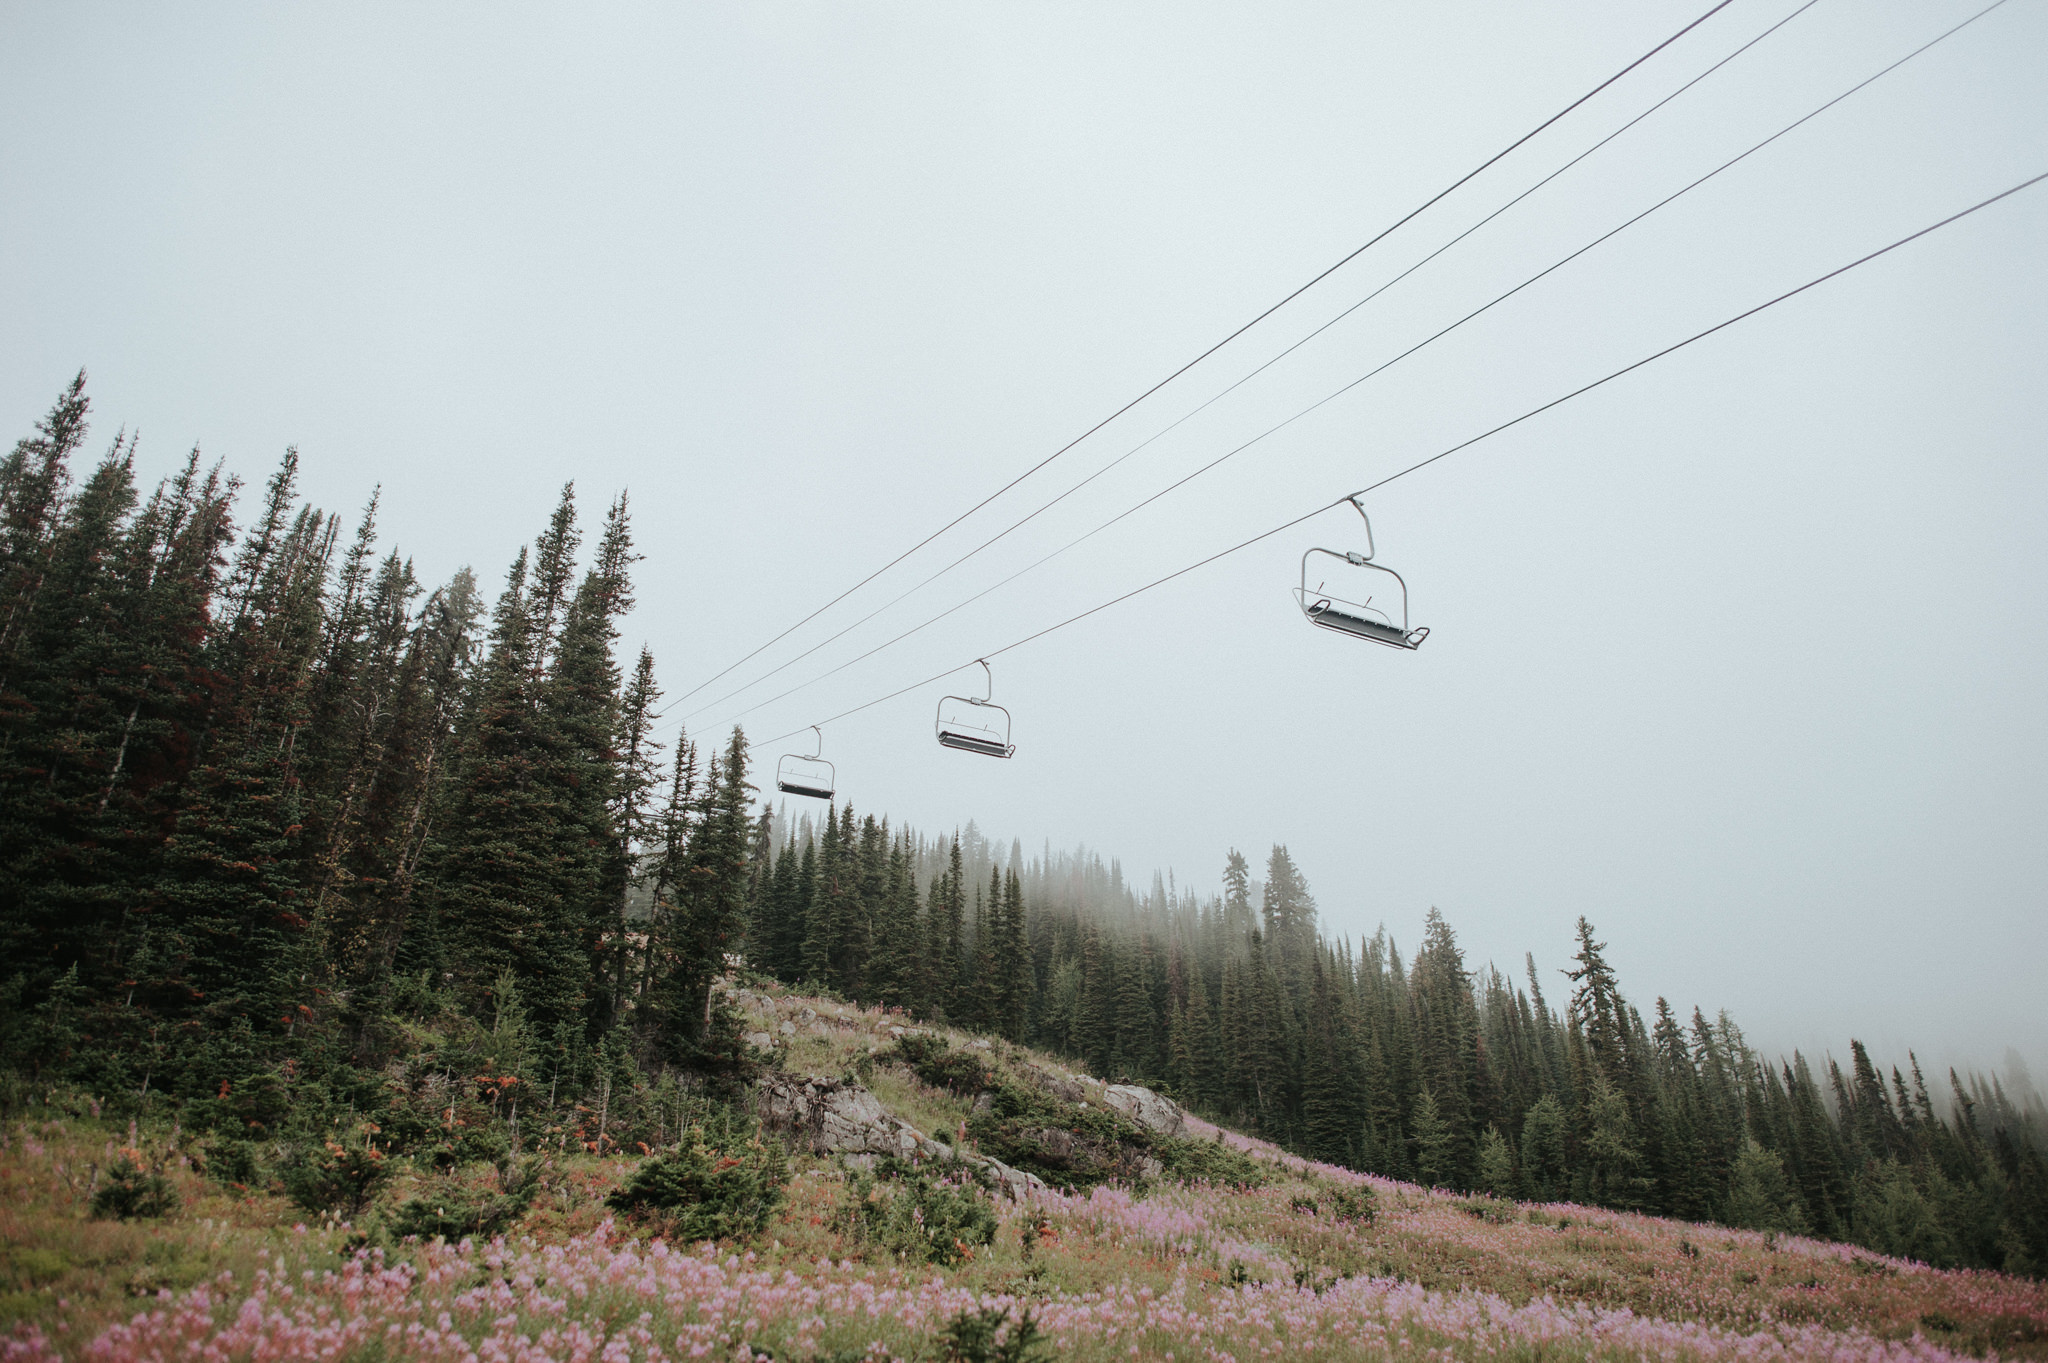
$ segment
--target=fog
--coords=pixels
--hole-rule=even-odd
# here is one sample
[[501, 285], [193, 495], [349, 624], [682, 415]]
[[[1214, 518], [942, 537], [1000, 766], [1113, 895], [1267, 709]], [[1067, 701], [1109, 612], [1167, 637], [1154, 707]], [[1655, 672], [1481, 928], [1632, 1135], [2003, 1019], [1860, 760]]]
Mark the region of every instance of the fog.
[[698, 708], [823, 640], [1169, 426], [1800, 7], [1739, 0], [1232, 344], [895, 569], [700, 692], [695, 688], [1109, 415], [1697, 16], [1705, 3], [1448, 3], [1433, 5], [716, 5], [579, 8], [8, 5], [0, 22], [0, 416], [21, 435], [80, 366], [90, 371], [98, 444], [137, 429], [148, 478], [200, 446], [254, 483], [297, 444], [310, 499], [350, 516], [381, 486], [380, 530], [433, 582], [470, 563], [490, 589], [572, 479], [588, 524], [629, 488], [643, 561], [625, 648], [653, 648], [675, 720], [772, 739], [962, 664], [970, 669], [825, 725], [843, 796], [930, 832], [973, 820], [994, 837], [1116, 855], [1130, 878], [1213, 888], [1228, 850], [1290, 846], [1332, 932], [1417, 938], [1427, 908], [1441, 907], [1474, 961], [1564, 966], [1576, 916], [1594, 921], [1633, 999], [1730, 1010], [1761, 1048], [1845, 1052], [2048, 1073], [2048, 629], [2046, 185], [2025, 192], [1392, 484], [1368, 499], [1380, 559], [1403, 574], [1428, 643], [1408, 654], [1310, 628], [1291, 597], [1305, 548], [1363, 548], [1352, 512], [1325, 515], [996, 658], [993, 695], [1015, 715], [1010, 762], [941, 750], [930, 727], [941, 694], [980, 694], [979, 658], [1497, 425], [2048, 169], [2048, 10], [2010, 2], [1454, 332], [1093, 538], [877, 655], [752, 709], [1008, 576], [1398, 354], [1973, 15], [1978, 4], [1821, 1], [1370, 303], [968, 562], [750, 691]]

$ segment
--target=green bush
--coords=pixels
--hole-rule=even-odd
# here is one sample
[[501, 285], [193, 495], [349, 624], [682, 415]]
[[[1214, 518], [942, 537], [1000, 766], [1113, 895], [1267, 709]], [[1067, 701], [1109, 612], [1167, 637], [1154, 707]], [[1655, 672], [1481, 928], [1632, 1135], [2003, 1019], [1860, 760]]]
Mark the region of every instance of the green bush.
[[1322, 1201], [1329, 1214], [1339, 1220], [1370, 1224], [1376, 1217], [1376, 1196], [1373, 1189], [1366, 1184], [1350, 1185], [1335, 1184], [1330, 1187]]
[[1040, 1333], [1035, 1319], [1027, 1309], [1013, 1325], [1008, 1318], [1008, 1308], [1001, 1306], [963, 1309], [949, 1321], [941, 1336], [947, 1363], [1027, 1363], [1050, 1345]]
[[894, 1047], [879, 1058], [899, 1061], [909, 1067], [924, 1083], [968, 1098], [996, 1087], [997, 1080], [993, 1070], [982, 1058], [967, 1051], [954, 1049], [943, 1037], [913, 1034], [900, 1037]]
[[1084, 1190], [1111, 1180], [1134, 1184], [1141, 1180], [1146, 1162], [1163, 1140], [1119, 1112], [1061, 1101], [1049, 1094], [1007, 1078], [998, 1078], [990, 1092], [990, 1103], [970, 1116], [967, 1129], [982, 1151], [1014, 1167], [1034, 1173], [1051, 1185], [1068, 1190]]
[[608, 1206], [673, 1239], [690, 1241], [747, 1236], [762, 1228], [782, 1200], [787, 1168], [780, 1145], [755, 1136], [743, 1142], [692, 1125], [677, 1148], [645, 1159], [607, 1200]]
[[223, 1138], [208, 1142], [203, 1154], [203, 1170], [208, 1177], [226, 1186], [248, 1188], [258, 1186], [263, 1181], [263, 1170], [258, 1147], [255, 1143], [231, 1138]]
[[857, 1170], [849, 1180], [846, 1199], [838, 1216], [839, 1227], [861, 1241], [896, 1254], [913, 1263], [950, 1266], [969, 1259], [992, 1241], [999, 1224], [983, 1190], [973, 1182], [965, 1166], [955, 1165], [938, 1174], [929, 1169], [888, 1161], [883, 1166], [884, 1181]]
[[90, 1208], [94, 1217], [106, 1219], [156, 1219], [169, 1214], [179, 1206], [179, 1199], [169, 1180], [158, 1169], [145, 1166], [139, 1154], [132, 1150], [123, 1150], [106, 1171], [106, 1179], [93, 1194]]
[[1273, 1178], [1273, 1166], [1221, 1140], [1202, 1140], [1154, 1135], [1151, 1142], [1152, 1154], [1161, 1162], [1165, 1175], [1181, 1182], [1203, 1181], [1219, 1185], [1246, 1187], [1263, 1187]]
[[1518, 1219], [1518, 1209], [1513, 1203], [1486, 1196], [1478, 1196], [1461, 1200], [1456, 1204], [1460, 1210], [1477, 1219], [1492, 1224], [1508, 1224]]
[[502, 1190], [453, 1184], [407, 1200], [391, 1212], [386, 1222], [391, 1235], [398, 1238], [415, 1236], [422, 1240], [440, 1239], [453, 1243], [467, 1237], [481, 1239], [496, 1235], [528, 1210], [539, 1175], [539, 1164], [534, 1160], [522, 1170], [501, 1175]]
[[385, 1155], [366, 1141], [361, 1146], [347, 1146], [330, 1140], [318, 1151], [288, 1170], [285, 1176], [286, 1191], [299, 1206], [311, 1212], [339, 1212], [352, 1216], [361, 1214], [391, 1175]]

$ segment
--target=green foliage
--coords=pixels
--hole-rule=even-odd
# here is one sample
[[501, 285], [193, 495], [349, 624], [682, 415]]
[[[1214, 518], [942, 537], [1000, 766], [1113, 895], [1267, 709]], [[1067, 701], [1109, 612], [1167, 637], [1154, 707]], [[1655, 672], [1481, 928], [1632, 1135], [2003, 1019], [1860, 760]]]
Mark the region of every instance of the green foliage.
[[1492, 1224], [1509, 1224], [1518, 1220], [1517, 1208], [1510, 1202], [1490, 1197], [1474, 1197], [1460, 1200], [1457, 1205], [1460, 1210], [1476, 1219]]
[[781, 1202], [788, 1168], [780, 1144], [757, 1136], [743, 1141], [693, 1125], [676, 1148], [647, 1158], [607, 1200], [607, 1206], [672, 1239], [689, 1241], [743, 1237], [759, 1230]]
[[978, 1107], [967, 1123], [968, 1133], [982, 1151], [1012, 1166], [1035, 1173], [1053, 1186], [1069, 1189], [1087, 1189], [1107, 1181], [1138, 1183], [1158, 1138], [1118, 1112], [1063, 1103], [1045, 1092], [1005, 1078], [991, 1091], [991, 1103]]
[[178, 1197], [169, 1179], [135, 1150], [125, 1149], [102, 1171], [102, 1181], [92, 1196], [91, 1207], [93, 1216], [108, 1219], [156, 1219], [171, 1214], [179, 1205]]
[[467, 1237], [488, 1237], [499, 1233], [527, 1211], [540, 1176], [539, 1161], [530, 1161], [522, 1166], [506, 1166], [495, 1186], [481, 1187], [450, 1181], [431, 1192], [415, 1196], [392, 1210], [385, 1221], [390, 1234], [395, 1237], [439, 1238], [452, 1243]]
[[988, 1306], [964, 1309], [949, 1321], [941, 1335], [947, 1363], [1027, 1363], [1052, 1346], [1043, 1337], [1031, 1312], [1025, 1309], [1012, 1323], [1007, 1306]]
[[1745, 1228], [1799, 1234], [1808, 1232], [1805, 1215], [1778, 1153], [1762, 1148], [1753, 1139], [1745, 1142], [1735, 1160], [1724, 1218], [1729, 1224]]
[[1355, 1185], [1331, 1184], [1322, 1198], [1323, 1209], [1338, 1220], [1368, 1225], [1375, 1219], [1377, 1208], [1376, 1194], [1370, 1186], [1362, 1184]]
[[217, 1182], [232, 1187], [252, 1188], [261, 1184], [265, 1175], [260, 1148], [256, 1143], [228, 1137], [213, 1140], [205, 1147], [202, 1164], [205, 1174]]
[[878, 1178], [861, 1169], [850, 1170], [844, 1198], [834, 1217], [839, 1227], [859, 1241], [879, 1248], [911, 1263], [951, 1266], [969, 1259], [991, 1242], [999, 1224], [984, 1190], [965, 1165], [933, 1167], [884, 1160]]
[[1411, 1128], [1415, 1169], [1424, 1186], [1442, 1186], [1448, 1183], [1455, 1170], [1457, 1134], [1451, 1124], [1442, 1117], [1433, 1094], [1425, 1087], [1418, 1096], [1411, 1119]]
[[367, 1139], [347, 1145], [330, 1139], [286, 1170], [284, 1180], [287, 1193], [300, 1207], [315, 1213], [334, 1212], [352, 1216], [360, 1215], [392, 1175], [387, 1156]]
[[1495, 1126], [1489, 1125], [1480, 1143], [1478, 1161], [1478, 1179], [1480, 1187], [1496, 1197], [1509, 1198], [1514, 1196], [1517, 1182], [1513, 1156], [1506, 1140]]
[[1521, 1140], [1522, 1192], [1529, 1199], [1539, 1201], [1558, 1201], [1566, 1196], [1569, 1174], [1566, 1153], [1566, 1116], [1556, 1096], [1546, 1093], [1533, 1103], [1524, 1117]]
[[897, 1039], [894, 1046], [876, 1058], [885, 1061], [897, 1061], [906, 1065], [926, 1084], [969, 1098], [996, 1087], [996, 1076], [991, 1066], [974, 1052], [953, 1048], [945, 1038], [929, 1034], [911, 1033]]
[[1275, 1172], [1270, 1164], [1220, 1140], [1199, 1140], [1181, 1137], [1167, 1137], [1151, 1132], [1147, 1148], [1161, 1164], [1164, 1176], [1182, 1182], [1200, 1182], [1249, 1188], [1264, 1186], [1272, 1180]]

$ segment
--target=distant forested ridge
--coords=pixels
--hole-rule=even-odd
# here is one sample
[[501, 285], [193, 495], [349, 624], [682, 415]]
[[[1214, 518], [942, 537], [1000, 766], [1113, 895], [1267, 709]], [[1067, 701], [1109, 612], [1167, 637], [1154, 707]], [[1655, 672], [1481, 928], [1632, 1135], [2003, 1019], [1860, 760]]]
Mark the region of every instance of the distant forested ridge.
[[298, 501], [295, 452], [253, 493], [196, 453], [156, 488], [138, 489], [129, 437], [87, 467], [83, 375], [0, 464], [0, 1038], [8, 1100], [67, 1086], [125, 1108], [172, 1104], [186, 1122], [285, 1155], [353, 1122], [387, 1147], [482, 1159], [536, 1138], [604, 1147], [668, 1139], [694, 1095], [738, 1092], [756, 1064], [713, 985], [731, 966], [1049, 1048], [1334, 1163], [1462, 1189], [1587, 1203], [1839, 1238], [1931, 1262], [2048, 1274], [2048, 1116], [2037, 1097], [1979, 1077], [1881, 1070], [1851, 1041], [1847, 1066], [1757, 1055], [1730, 1019], [1632, 1006], [1585, 921], [1554, 1004], [1532, 962], [1524, 984], [1472, 966], [1437, 913], [1407, 960], [1384, 932], [1356, 945], [1323, 934], [1310, 890], [1284, 847], [1261, 870], [1231, 851], [1218, 897], [1131, 887], [1096, 858], [992, 846], [974, 828], [932, 839], [843, 805], [799, 818], [759, 801], [738, 729], [711, 751], [657, 725], [661, 696], [651, 655], [617, 656], [636, 561], [626, 498], [608, 505], [587, 555], [572, 488], [490, 599], [466, 570], [431, 590], [377, 536], [375, 499], [352, 527]]

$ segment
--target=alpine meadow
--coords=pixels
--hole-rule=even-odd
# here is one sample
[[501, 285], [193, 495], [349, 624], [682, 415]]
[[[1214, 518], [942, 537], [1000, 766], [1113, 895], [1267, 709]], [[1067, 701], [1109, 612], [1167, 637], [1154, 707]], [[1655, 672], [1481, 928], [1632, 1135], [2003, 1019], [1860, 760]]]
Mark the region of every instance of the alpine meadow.
[[619, 649], [639, 559], [625, 493], [591, 516], [571, 486], [500, 579], [422, 583], [368, 506], [354, 522], [303, 503], [294, 451], [257, 487], [195, 454], [157, 486], [138, 486], [134, 436], [94, 444], [83, 373], [0, 464], [0, 1056], [0, 1359], [472, 1360], [1211, 1358], [2048, 1358], [2048, 1106], [1995, 1075], [1877, 1061], [1847, 1025], [1842, 1058], [1769, 1052], [1708, 1002], [1632, 999], [1582, 917], [1564, 971], [1476, 963], [1434, 910], [1412, 943], [1331, 935], [1291, 853], [1218, 849], [1221, 893], [1127, 883], [1118, 864], [957, 827], [924, 831], [837, 798], [797, 812], [766, 787], [744, 733], [664, 732], [656, 658]]

